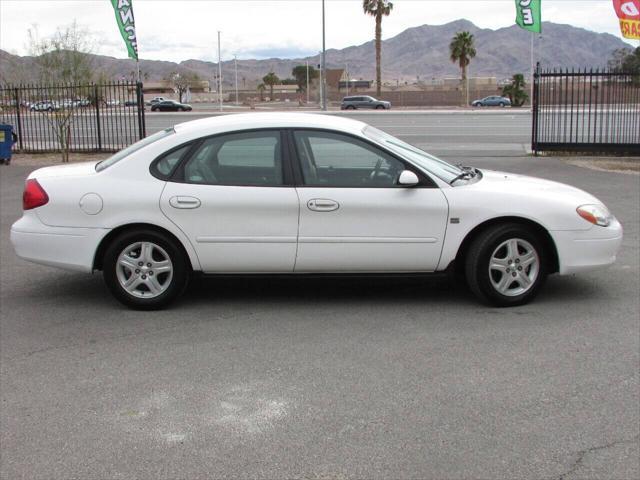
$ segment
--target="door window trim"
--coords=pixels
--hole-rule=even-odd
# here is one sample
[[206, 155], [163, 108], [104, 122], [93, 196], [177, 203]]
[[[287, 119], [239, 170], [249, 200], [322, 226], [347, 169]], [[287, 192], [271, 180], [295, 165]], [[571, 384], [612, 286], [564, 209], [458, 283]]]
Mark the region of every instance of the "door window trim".
[[[263, 188], [290, 188], [294, 186], [294, 178], [291, 159], [285, 133], [282, 128], [266, 127], [268, 128], [258, 128], [228, 131], [202, 137], [191, 141], [193, 145], [177, 164], [172, 173], [166, 180], [167, 182], [214, 187], [240, 187]], [[198, 184], [186, 181], [184, 173], [185, 167], [203, 143], [211, 139], [231, 135], [253, 133], [259, 133], [266, 132], [278, 133], [280, 137], [279, 147], [282, 160], [282, 167], [283, 181], [281, 185], [223, 184]], [[169, 152], [164, 152], [162, 157]], [[153, 161], [159, 161], [159, 158]]]
[[[296, 188], [314, 188], [367, 189], [390, 189], [425, 188], [438, 188], [437, 184], [426, 174], [420, 169], [398, 155], [379, 145], [369, 139], [358, 136], [351, 133], [323, 128], [304, 127], [286, 128], [285, 130], [291, 162]], [[400, 185], [388, 186], [346, 186], [324, 185], [305, 185], [300, 158], [294, 135], [295, 131], [313, 131], [345, 136], [367, 144], [371, 147], [380, 151], [403, 164], [406, 170], [412, 171], [418, 176], [420, 183], [412, 187], [408, 187]]]

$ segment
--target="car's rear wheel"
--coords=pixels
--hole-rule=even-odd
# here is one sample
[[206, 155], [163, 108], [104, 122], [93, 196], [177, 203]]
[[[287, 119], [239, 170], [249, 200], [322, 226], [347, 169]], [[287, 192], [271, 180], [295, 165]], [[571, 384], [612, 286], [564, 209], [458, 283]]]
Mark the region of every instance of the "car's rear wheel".
[[516, 224], [506, 224], [493, 227], [480, 234], [471, 244], [467, 256], [465, 273], [469, 287], [479, 299], [486, 303], [500, 307], [516, 306], [525, 304], [532, 300], [544, 283], [548, 272], [547, 265], [547, 256], [543, 243], [536, 234], [524, 226]]
[[376, 106], [377, 111], [378, 110], [385, 109], [385, 107], [381, 105], [377, 105], [379, 106]]
[[503, 102], [500, 102], [499, 105], [502, 109], [503, 108], [507, 105]]
[[350, 105], [345, 108], [348, 110], [355, 110], [356, 108], [355, 106], [351, 105]]
[[190, 271], [184, 253], [174, 240], [167, 235], [153, 230], [138, 229], [125, 232], [114, 239], [105, 252], [103, 263], [103, 276], [108, 287], [114, 296], [126, 306], [137, 309], [150, 310], [164, 308], [177, 298], [185, 289], [189, 279]]

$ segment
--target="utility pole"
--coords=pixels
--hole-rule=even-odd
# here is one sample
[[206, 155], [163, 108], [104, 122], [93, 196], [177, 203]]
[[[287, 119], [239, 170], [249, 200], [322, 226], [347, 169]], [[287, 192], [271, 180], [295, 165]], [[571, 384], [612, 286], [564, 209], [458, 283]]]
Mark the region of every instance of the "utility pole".
[[325, 112], [327, 109], [327, 102], [326, 79], [326, 35], [325, 28], [326, 24], [325, 17], [325, 0], [322, 0], [322, 80], [321, 84], [322, 98], [322, 108]]
[[239, 103], [238, 90], [238, 78], [237, 59], [237, 54], [234, 54], [234, 58], [235, 76], [235, 95], [236, 105], [240, 104]]
[[219, 76], [218, 74], [219, 84], [218, 92], [219, 98], [219, 107], [220, 111], [223, 111], [222, 84], [222, 75], [221, 52], [221, 33], [222, 32], [218, 31], [218, 70]]
[[309, 62], [307, 59], [306, 64], [306, 96], [307, 98], [306, 103], [309, 104], [310, 98], [310, 87], [309, 68]]
[[348, 64], [345, 65], [346, 85], [346, 96], [349, 96], [349, 75]]

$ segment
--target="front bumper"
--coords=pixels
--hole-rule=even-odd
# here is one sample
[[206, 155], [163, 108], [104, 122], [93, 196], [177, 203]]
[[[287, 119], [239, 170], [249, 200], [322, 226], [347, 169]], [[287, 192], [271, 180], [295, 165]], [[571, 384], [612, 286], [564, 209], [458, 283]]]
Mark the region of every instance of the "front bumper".
[[602, 227], [596, 226], [586, 231], [551, 231], [550, 233], [556, 245], [559, 262], [559, 273], [565, 275], [601, 269], [612, 265], [615, 261], [623, 239], [623, 229], [620, 223], [614, 219], [609, 227]]
[[28, 212], [12, 226], [10, 236], [11, 242], [18, 257], [34, 263], [75, 271], [92, 273], [95, 254], [98, 246], [109, 230], [101, 229], [52, 227], [42, 224], [33, 213]]

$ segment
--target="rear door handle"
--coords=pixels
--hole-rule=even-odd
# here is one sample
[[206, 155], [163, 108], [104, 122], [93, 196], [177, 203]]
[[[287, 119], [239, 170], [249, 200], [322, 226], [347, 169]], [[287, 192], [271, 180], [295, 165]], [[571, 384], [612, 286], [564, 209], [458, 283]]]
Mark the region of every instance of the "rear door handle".
[[307, 206], [310, 210], [320, 212], [329, 212], [338, 210], [340, 206], [338, 202], [328, 199], [312, 199], [307, 202]]
[[174, 196], [169, 201], [170, 205], [174, 208], [181, 209], [193, 209], [197, 208], [201, 206], [201, 202], [198, 198], [186, 196]]

